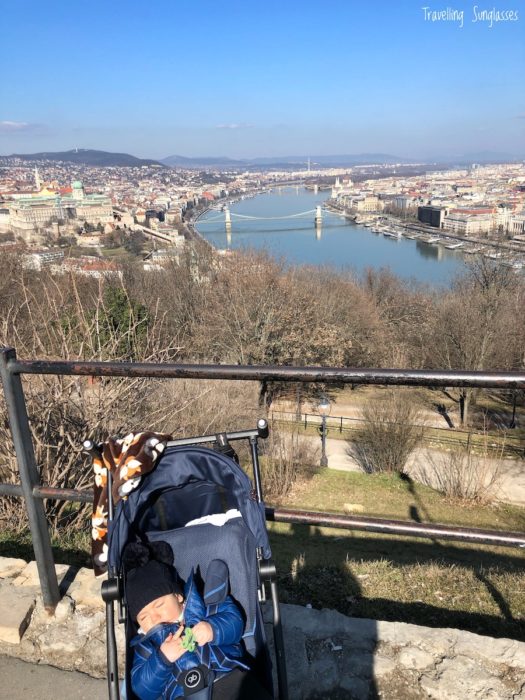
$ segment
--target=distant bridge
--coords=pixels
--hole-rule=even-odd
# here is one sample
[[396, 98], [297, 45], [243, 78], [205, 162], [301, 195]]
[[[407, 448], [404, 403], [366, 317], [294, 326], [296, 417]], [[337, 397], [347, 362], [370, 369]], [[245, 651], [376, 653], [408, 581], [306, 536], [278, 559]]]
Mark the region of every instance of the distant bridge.
[[219, 222], [219, 221], [227, 223], [228, 221], [228, 213], [230, 217], [230, 221], [234, 219], [241, 220], [251, 220], [256, 221], [261, 220], [265, 221], [276, 220], [283, 220], [307, 218], [314, 214], [316, 214], [317, 210], [313, 209], [303, 212], [295, 214], [284, 216], [267, 217], [246, 215], [235, 213], [226, 208], [224, 216], [217, 216], [209, 219], [197, 221], [199, 225]]

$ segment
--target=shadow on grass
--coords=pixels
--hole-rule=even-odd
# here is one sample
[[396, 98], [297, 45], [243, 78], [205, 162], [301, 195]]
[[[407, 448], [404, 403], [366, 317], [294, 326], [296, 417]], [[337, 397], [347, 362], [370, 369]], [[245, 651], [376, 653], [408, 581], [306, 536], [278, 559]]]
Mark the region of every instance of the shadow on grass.
[[[494, 637], [507, 637], [525, 642], [525, 620], [513, 616], [509, 602], [484, 572], [495, 568], [500, 573], [516, 574], [516, 586], [521, 585], [517, 577], [524, 572], [524, 557], [520, 554], [494, 552], [487, 549], [455, 546], [449, 543], [425, 541], [406, 538], [388, 538], [377, 535], [356, 536], [338, 531], [329, 536], [307, 525], [294, 525], [293, 531], [288, 534], [271, 530], [270, 538], [279, 576], [279, 588], [282, 601], [302, 605], [310, 604], [315, 608], [331, 608], [349, 616], [376, 620], [399, 621], [432, 627], [451, 627]], [[399, 568], [431, 564], [447, 564], [458, 569], [457, 593], [469, 596], [472, 592], [464, 590], [465, 582], [461, 578], [461, 568], [483, 584], [500, 611], [500, 615], [443, 607], [420, 600], [402, 601], [387, 598], [380, 594], [376, 597], [364, 595], [359, 576], [353, 573], [353, 566], [369, 563], [386, 561]], [[392, 591], [398, 594], [399, 578], [393, 578]], [[361, 579], [369, 579], [371, 574], [366, 574]], [[428, 591], [422, 591], [421, 597], [428, 595]], [[477, 605], [475, 600], [465, 606]]]
[[[29, 562], [35, 559], [31, 536], [29, 532], [13, 533], [8, 532], [0, 536], [0, 556], [24, 559]], [[88, 540], [86, 537], [86, 547], [79, 545], [61, 543], [56, 541], [52, 545], [55, 564], [67, 564], [73, 567], [79, 568], [84, 567], [92, 567], [91, 557], [88, 548]]]

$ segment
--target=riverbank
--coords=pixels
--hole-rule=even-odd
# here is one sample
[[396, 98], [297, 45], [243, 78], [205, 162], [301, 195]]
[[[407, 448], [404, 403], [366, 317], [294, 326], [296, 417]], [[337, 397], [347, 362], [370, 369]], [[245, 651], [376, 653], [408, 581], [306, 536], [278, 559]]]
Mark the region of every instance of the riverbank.
[[382, 233], [383, 235], [418, 240], [430, 245], [440, 245], [463, 254], [478, 254], [491, 259], [518, 270], [525, 268], [525, 244], [513, 241], [505, 241], [469, 236], [463, 236], [417, 222], [406, 222], [387, 214], [349, 214], [345, 208], [337, 206], [333, 201], [327, 201], [324, 206], [327, 210], [341, 216], [357, 225], [363, 225], [375, 233]]

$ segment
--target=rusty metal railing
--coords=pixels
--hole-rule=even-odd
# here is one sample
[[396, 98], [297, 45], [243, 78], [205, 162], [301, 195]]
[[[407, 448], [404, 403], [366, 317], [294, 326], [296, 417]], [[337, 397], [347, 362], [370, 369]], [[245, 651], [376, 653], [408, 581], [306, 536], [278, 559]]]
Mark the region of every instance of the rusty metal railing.
[[[34, 452], [21, 376], [25, 374], [37, 374], [124, 377], [143, 377], [181, 379], [247, 380], [265, 382], [321, 382], [327, 384], [345, 384], [520, 389], [525, 389], [525, 372], [487, 372], [372, 369], [310, 367], [257, 366], [94, 362], [79, 362], [28, 360], [18, 360], [14, 348], [0, 348], [0, 373], [20, 476], [20, 484], [0, 484], [0, 495], [25, 498], [44, 604], [49, 609], [53, 609], [59, 599], [59, 591], [50, 540], [43, 503], [43, 499], [91, 502], [93, 497], [91, 491], [52, 488], [41, 484]], [[349, 516], [271, 508], [266, 509], [267, 520], [310, 524], [395, 535], [453, 540], [507, 547], [525, 547], [525, 533], [486, 530], [356, 516]]]

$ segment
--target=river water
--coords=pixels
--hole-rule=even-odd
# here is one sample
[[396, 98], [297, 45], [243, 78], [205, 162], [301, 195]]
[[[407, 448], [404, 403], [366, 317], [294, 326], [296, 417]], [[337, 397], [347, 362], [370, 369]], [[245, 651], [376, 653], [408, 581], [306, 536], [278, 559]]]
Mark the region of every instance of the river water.
[[[442, 287], [449, 286], [453, 277], [465, 270], [464, 257], [461, 253], [416, 240], [389, 238], [373, 232], [368, 228], [356, 225], [340, 216], [322, 209], [323, 225], [320, 232], [316, 232], [313, 213], [306, 218], [277, 219], [314, 209], [330, 196], [328, 192], [315, 193], [301, 188], [290, 187], [265, 193], [230, 204], [230, 213], [247, 216], [266, 217], [267, 220], [238, 219], [232, 215], [231, 235], [227, 236], [224, 223], [224, 213], [212, 209], [197, 221], [196, 227], [200, 234], [218, 249], [253, 249], [264, 250], [290, 264], [328, 265], [338, 269], [350, 269], [360, 276], [366, 268], [388, 268], [399, 277]], [[215, 222], [205, 223], [210, 220], [221, 218]]]

